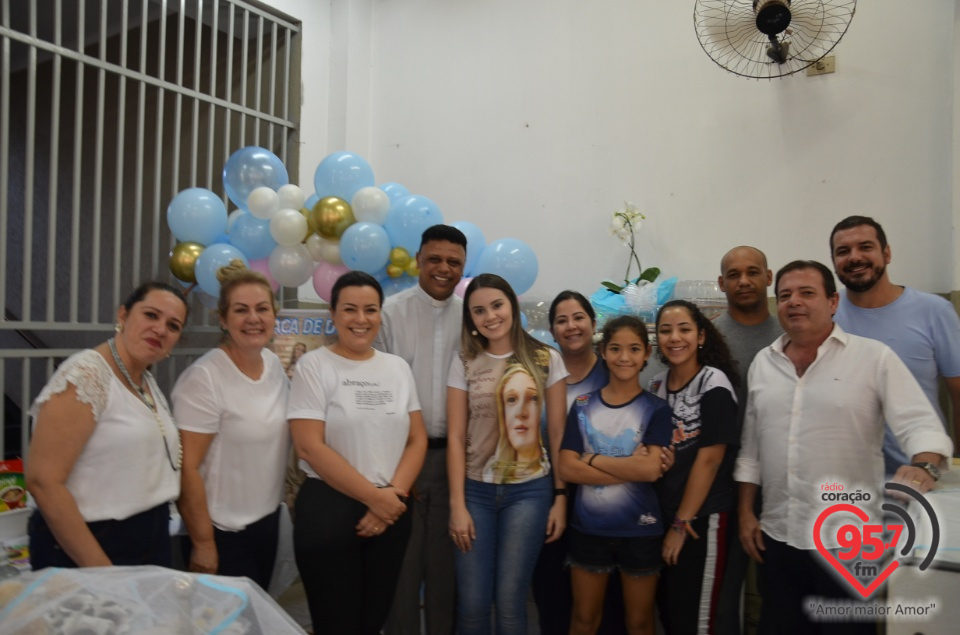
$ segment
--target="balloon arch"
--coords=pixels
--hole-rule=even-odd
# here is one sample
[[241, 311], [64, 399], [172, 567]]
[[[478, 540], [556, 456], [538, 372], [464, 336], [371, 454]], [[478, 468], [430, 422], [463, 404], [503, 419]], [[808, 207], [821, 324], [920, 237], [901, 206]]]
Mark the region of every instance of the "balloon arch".
[[[265, 275], [274, 287], [297, 287], [311, 280], [318, 297], [328, 302], [333, 282], [348, 270], [361, 270], [377, 278], [388, 296], [413, 285], [419, 273], [415, 257], [425, 228], [445, 221], [438, 204], [425, 196], [411, 193], [402, 184], [389, 182], [376, 185], [373, 170], [367, 161], [353, 152], [336, 152], [323, 159], [315, 171], [314, 191], [309, 197], [301, 187], [289, 183], [289, 175], [280, 158], [264, 148], [252, 146], [235, 151], [223, 167], [223, 184], [229, 200], [238, 208], [228, 215], [223, 199], [208, 189], [194, 187], [179, 192], [167, 206], [168, 226], [178, 242], [170, 255], [170, 271], [185, 286], [196, 285], [201, 292], [216, 297], [219, 293], [216, 271], [235, 258]], [[482, 230], [471, 222], [459, 221], [450, 224], [463, 232], [468, 240], [464, 277], [456, 292], [461, 295], [472, 276], [485, 272], [498, 274], [509, 282], [518, 295], [530, 290], [536, 279], [539, 265], [535, 253], [523, 240], [503, 237], [488, 244]]]

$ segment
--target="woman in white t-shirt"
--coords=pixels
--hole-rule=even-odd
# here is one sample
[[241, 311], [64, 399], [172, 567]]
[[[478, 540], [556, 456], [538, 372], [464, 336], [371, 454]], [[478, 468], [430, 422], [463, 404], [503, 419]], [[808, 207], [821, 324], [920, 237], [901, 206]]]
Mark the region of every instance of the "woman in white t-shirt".
[[[465, 292], [461, 355], [453, 360], [448, 378], [448, 468], [451, 504], [450, 534], [457, 547], [458, 617], [460, 635], [489, 635], [491, 606], [495, 606], [498, 635], [526, 634], [526, 598], [536, 560], [544, 543], [557, 540], [565, 528], [567, 491], [550, 466], [559, 448], [566, 412], [565, 368], [558, 352], [534, 339], [522, 330], [516, 294], [502, 277], [485, 273], [474, 278]], [[539, 421], [545, 405], [551, 449], [545, 447]]]
[[251, 578], [264, 589], [268, 588], [277, 550], [281, 500], [290, 441], [285, 413], [289, 384], [278, 357], [266, 347], [273, 336], [277, 305], [270, 283], [261, 273], [248, 269], [237, 259], [218, 271], [220, 290], [217, 309], [224, 334], [221, 345], [202, 356], [180, 375], [171, 395], [184, 449], [181, 497], [177, 504], [191, 540], [184, 543], [184, 557], [190, 571]]
[[380, 632], [389, 611], [412, 526], [409, 492], [426, 456], [427, 439], [412, 373], [404, 359], [371, 348], [380, 327], [383, 292], [378, 282], [365, 272], [351, 271], [338, 278], [331, 292], [331, 315], [339, 337], [335, 344], [306, 353], [298, 362], [291, 389], [287, 415], [300, 464], [308, 476], [297, 495], [294, 534], [296, 561], [305, 589], [315, 633], [374, 635]]
[[177, 432], [165, 400], [148, 368], [168, 356], [180, 337], [187, 317], [187, 305], [180, 291], [165, 283], [151, 282], [139, 286], [117, 311], [116, 335], [107, 342], [74, 355], [61, 364], [29, 410], [35, 421], [26, 474], [27, 486], [39, 507], [28, 523], [33, 568], [151, 564], [170, 567], [169, 502], [179, 495], [181, 453]]

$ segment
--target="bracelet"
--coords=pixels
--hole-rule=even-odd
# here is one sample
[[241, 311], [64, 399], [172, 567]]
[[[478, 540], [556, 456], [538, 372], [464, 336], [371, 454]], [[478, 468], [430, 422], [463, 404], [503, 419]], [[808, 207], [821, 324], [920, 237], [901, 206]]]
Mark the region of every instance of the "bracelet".
[[561, 488], [555, 488], [554, 491], [554, 497], [559, 496], [569, 496], [569, 489], [565, 487]]
[[596, 453], [594, 453], [589, 460], [588, 459], [587, 465], [592, 467], [593, 463], [593, 461], [597, 458], [598, 454]]
[[671, 524], [671, 529], [676, 532], [682, 535], [686, 535], [686, 530], [688, 525], [691, 521], [696, 519], [695, 517], [688, 520], [685, 520], [676, 515]]

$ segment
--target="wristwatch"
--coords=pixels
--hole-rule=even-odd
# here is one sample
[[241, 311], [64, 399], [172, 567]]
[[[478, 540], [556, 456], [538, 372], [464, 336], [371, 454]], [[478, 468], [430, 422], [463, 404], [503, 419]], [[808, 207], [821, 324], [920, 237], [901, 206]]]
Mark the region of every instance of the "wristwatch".
[[923, 469], [932, 477], [934, 481], [939, 481], [941, 477], [941, 472], [937, 466], [932, 463], [928, 462], [916, 462], [911, 465]]

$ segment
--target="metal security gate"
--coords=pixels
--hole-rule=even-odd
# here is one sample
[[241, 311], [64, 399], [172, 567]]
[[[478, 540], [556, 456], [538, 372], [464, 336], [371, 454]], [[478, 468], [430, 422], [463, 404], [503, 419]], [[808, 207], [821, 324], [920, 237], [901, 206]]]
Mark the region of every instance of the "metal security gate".
[[[291, 174], [297, 174], [300, 89], [300, 25], [260, 3], [235, 0], [0, 0], [0, 381], [4, 394], [0, 457], [24, 456], [29, 442], [26, 411], [60, 359], [104, 340], [112, 329], [116, 309], [133, 286], [150, 279], [172, 280], [166, 263], [174, 241], [166, 226], [166, 205], [179, 190], [198, 185], [223, 194], [221, 167], [234, 150], [250, 144], [268, 148], [283, 160]], [[166, 391], [178, 371], [216, 340], [208, 309], [193, 299], [189, 330], [173, 358], [155, 371]]]

